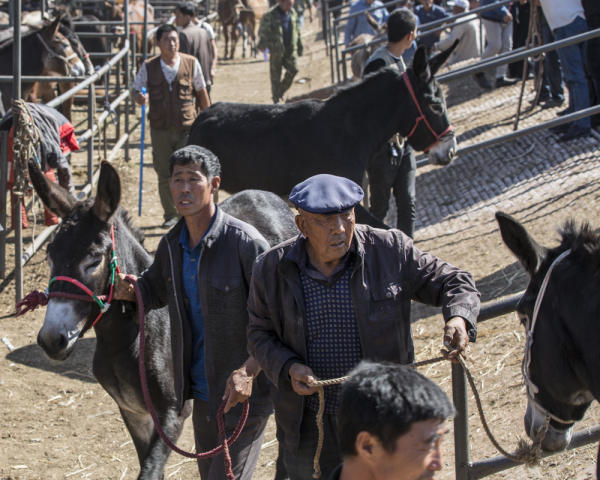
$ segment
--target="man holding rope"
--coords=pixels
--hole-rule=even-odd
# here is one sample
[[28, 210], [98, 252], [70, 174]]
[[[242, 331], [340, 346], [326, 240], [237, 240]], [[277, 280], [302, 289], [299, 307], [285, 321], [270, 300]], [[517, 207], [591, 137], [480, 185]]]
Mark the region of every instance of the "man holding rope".
[[[228, 435], [238, 422], [242, 410], [239, 404], [250, 397], [250, 413], [240, 437], [229, 449], [235, 479], [250, 480], [259, 455], [267, 419], [272, 411], [272, 404], [269, 398], [269, 384], [257, 363], [247, 352], [246, 328], [248, 321], [246, 302], [253, 263], [257, 255], [268, 248], [268, 243], [254, 227], [230, 216], [215, 205], [214, 194], [220, 184], [220, 162], [213, 153], [202, 147], [190, 145], [171, 154], [169, 186], [173, 202], [182, 218], [161, 240], [152, 264], [138, 280], [145, 310], [169, 306], [169, 311], [171, 339], [176, 393], [180, 408], [184, 409], [186, 401], [193, 398], [193, 424], [197, 452], [206, 452], [220, 444], [216, 414], [221, 402], [225, 403], [225, 425]], [[197, 462], [202, 480], [221, 480], [225, 478], [223, 454]], [[131, 284], [125, 281], [125, 274], [120, 274], [113, 297], [118, 300], [135, 301], [135, 293]]]
[[[282, 444], [283, 461], [291, 480], [311, 479], [317, 439], [316, 413], [319, 405], [314, 380], [343, 377], [363, 359], [409, 364], [415, 360], [410, 325], [411, 299], [441, 307], [445, 322], [443, 342], [451, 351], [450, 360], [464, 353], [469, 342], [476, 339], [476, 320], [479, 310], [479, 295], [471, 275], [416, 247], [410, 237], [397, 230], [378, 230], [365, 225], [355, 225], [354, 208], [363, 198], [363, 191], [356, 183], [345, 178], [322, 174], [310, 178], [294, 187], [289, 198], [299, 211], [296, 222], [302, 234], [275, 247], [259, 257], [254, 267], [248, 302], [250, 321], [248, 329], [249, 350], [276, 387], [274, 398], [279, 440]], [[323, 478], [327, 478], [342, 459], [335, 418], [339, 405], [339, 386], [325, 387], [324, 441], [320, 461]]]

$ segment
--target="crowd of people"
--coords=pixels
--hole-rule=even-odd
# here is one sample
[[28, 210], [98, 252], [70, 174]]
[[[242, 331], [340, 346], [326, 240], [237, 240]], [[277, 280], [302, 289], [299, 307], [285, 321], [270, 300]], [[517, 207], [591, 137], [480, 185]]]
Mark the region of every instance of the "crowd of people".
[[[398, 134], [388, 140], [368, 163], [371, 211], [379, 220], [385, 217], [392, 191], [398, 208], [398, 229], [382, 230], [355, 223], [354, 209], [364, 198], [362, 187], [349, 179], [327, 174], [314, 175], [295, 186], [289, 195], [300, 234], [272, 248], [255, 228], [226, 214], [214, 202], [221, 180], [220, 160], [205, 147], [185, 146], [189, 129], [198, 112], [210, 106], [210, 88], [214, 81], [217, 55], [213, 29], [197, 19], [193, 3], [183, 2], [175, 10], [175, 25], [160, 25], [155, 35], [160, 54], [142, 64], [133, 86], [133, 99], [140, 105], [149, 104], [153, 158], [167, 233], [161, 240], [153, 264], [137, 279], [146, 309], [169, 307], [177, 392], [182, 402], [193, 401], [193, 424], [197, 451], [209, 450], [219, 443], [216, 415], [219, 405], [224, 402], [228, 427], [236, 424], [241, 414], [240, 404], [249, 399], [251, 411], [241, 436], [230, 450], [235, 478], [251, 480], [261, 448], [267, 419], [274, 410], [279, 444], [278, 479], [303, 480], [312, 477], [317, 436], [317, 380], [349, 376], [345, 384], [326, 388], [323, 420], [324, 440], [319, 465], [325, 479], [428, 479], [443, 467], [439, 445], [447, 429], [445, 422], [455, 415], [452, 403], [439, 387], [406, 365], [415, 361], [411, 329], [411, 300], [440, 307], [444, 320], [443, 342], [448, 359], [455, 362], [475, 339], [480, 297], [471, 274], [417, 247], [414, 242], [416, 162], [414, 152]], [[389, 6], [378, 0], [353, 1], [343, 37], [347, 45], [360, 34], [385, 32], [387, 39], [366, 61], [363, 76], [388, 66], [403, 72], [410, 66], [417, 43], [432, 54], [459, 42], [448, 62], [491, 58], [513, 49], [513, 23], [524, 21], [531, 7], [525, 0], [489, 9], [479, 15], [468, 13], [478, 6], [493, 6], [499, 0], [451, 0], [439, 6], [432, 0]], [[294, 0], [278, 0], [263, 17], [257, 49], [268, 53], [273, 103], [282, 102], [298, 71], [298, 58], [303, 52], [301, 31], [304, 13], [312, 8], [309, 0], [297, 9]], [[563, 83], [568, 91], [568, 113], [588, 107], [597, 97], [597, 57], [588, 51], [598, 47], [591, 43], [566, 47], [544, 59], [543, 107], [564, 103]], [[592, 2], [539, 0], [543, 15], [542, 32], [544, 41], [559, 40], [595, 27], [599, 17]], [[508, 66], [475, 75], [476, 84], [486, 90], [515, 84]], [[202, 480], [224, 479], [222, 455], [197, 461]], [[579, 120], [560, 129], [561, 140], [570, 140], [590, 133], [590, 118]], [[115, 291], [115, 300], [135, 301], [134, 290], [121, 273]], [[461, 14], [461, 22], [446, 25], [446, 31], [418, 33], [421, 26]], [[485, 36], [480, 38], [480, 18]]]

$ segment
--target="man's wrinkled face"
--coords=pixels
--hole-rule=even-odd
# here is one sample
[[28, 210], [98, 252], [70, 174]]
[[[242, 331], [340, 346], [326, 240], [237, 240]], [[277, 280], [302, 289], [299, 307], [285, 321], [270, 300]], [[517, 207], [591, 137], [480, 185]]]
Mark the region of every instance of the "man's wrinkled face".
[[410, 430], [398, 438], [393, 452], [382, 451], [377, 460], [374, 475], [375, 480], [424, 480], [434, 478], [435, 473], [442, 469], [442, 456], [440, 448], [443, 436], [448, 432], [448, 428], [444, 420], [436, 419], [431, 419], [413, 423]]
[[326, 263], [336, 262], [342, 258], [348, 251], [352, 241], [355, 223], [355, 219], [354, 208], [343, 213], [325, 214], [319, 214], [301, 211], [297, 218], [297, 224], [302, 234], [306, 237], [313, 252], [319, 262]]
[[177, 52], [179, 48], [179, 35], [177, 31], [173, 31], [169, 32], [163, 33], [159, 41], [158, 40], [158, 45], [161, 55], [165, 55], [170, 56]]

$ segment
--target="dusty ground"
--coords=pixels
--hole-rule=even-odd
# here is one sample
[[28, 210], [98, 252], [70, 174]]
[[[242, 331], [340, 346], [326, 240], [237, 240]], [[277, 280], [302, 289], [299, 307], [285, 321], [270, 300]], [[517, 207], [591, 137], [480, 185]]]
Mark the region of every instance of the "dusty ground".
[[[504, 145], [460, 157], [450, 166], [443, 169], [428, 167], [419, 169], [417, 182], [418, 214], [417, 245], [473, 272], [485, 301], [521, 291], [527, 279], [500, 239], [492, 213], [500, 209], [517, 216], [545, 245], [557, 244], [556, 227], [568, 217], [589, 221], [597, 228], [600, 168], [597, 137], [562, 146], [551, 134], [542, 132]], [[136, 479], [138, 467], [134, 449], [113, 401], [94, 380], [90, 371], [93, 334], [80, 341], [73, 357], [59, 365], [46, 359], [34, 341], [43, 320], [44, 309], [22, 318], [14, 319], [14, 283], [10, 277], [1, 284], [0, 301], [0, 349], [0, 479], [62, 479], [67, 478]], [[489, 422], [500, 443], [510, 451], [523, 434], [522, 420], [525, 398], [519, 367], [522, 356], [523, 329], [512, 314], [480, 324], [478, 342], [470, 347], [469, 362], [478, 385]], [[446, 85], [452, 120], [463, 146], [510, 131], [519, 87], [483, 94], [469, 78]], [[264, 103], [269, 102], [268, 64], [261, 59], [220, 63], [212, 99]], [[491, 476], [495, 479], [588, 479], [597, 448], [592, 446], [545, 459], [540, 466], [529, 469], [521, 467]], [[321, 42], [315, 42], [316, 22], [305, 29], [306, 53], [300, 62], [300, 74], [289, 95], [296, 95], [329, 84], [329, 62]], [[413, 312], [417, 359], [435, 357], [441, 344], [442, 322], [434, 308], [416, 307]], [[137, 221], [147, 235], [146, 244], [151, 251], [164, 231], [158, 227], [162, 222], [153, 169], [144, 168], [144, 213]], [[486, 438], [469, 393], [469, 421], [472, 461], [492, 457], [498, 454]], [[123, 203], [132, 213], [137, 210], [138, 151], [132, 151], [132, 160], [127, 164], [121, 156], [116, 162], [124, 179]], [[43, 251], [39, 253], [25, 266], [24, 292], [44, 288], [49, 278]], [[272, 479], [277, 448], [271, 422], [255, 476], [256, 480]], [[165, 478], [179, 479], [198, 478], [193, 462], [172, 454]], [[451, 392], [450, 368], [447, 364], [437, 364], [421, 370]], [[445, 441], [445, 467], [438, 478], [454, 479], [453, 442], [451, 434]], [[555, 112], [536, 110], [524, 116], [522, 127], [552, 118]], [[577, 429], [599, 423], [600, 410], [594, 405]], [[184, 449], [194, 448], [189, 423], [178, 444]], [[86, 161], [83, 154], [74, 159], [74, 169], [81, 175]], [[11, 255], [6, 265], [9, 274], [15, 264]], [[147, 139], [145, 159], [151, 159]], [[132, 144], [139, 144], [139, 131]]]

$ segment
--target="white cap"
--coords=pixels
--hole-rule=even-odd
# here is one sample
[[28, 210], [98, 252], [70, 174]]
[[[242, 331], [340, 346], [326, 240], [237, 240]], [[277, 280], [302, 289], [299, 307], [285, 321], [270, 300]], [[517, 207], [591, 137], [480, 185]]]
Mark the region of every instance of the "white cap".
[[450, 6], [456, 6], [464, 9], [467, 10], [469, 9], [469, 4], [468, 0], [451, 0], [446, 3]]

